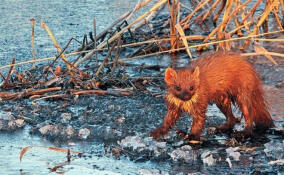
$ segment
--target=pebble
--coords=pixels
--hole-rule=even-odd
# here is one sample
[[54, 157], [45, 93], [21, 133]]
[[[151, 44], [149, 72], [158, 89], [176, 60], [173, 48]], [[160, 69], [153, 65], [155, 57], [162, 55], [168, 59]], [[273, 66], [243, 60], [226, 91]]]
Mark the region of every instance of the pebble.
[[203, 153], [202, 152], [201, 157], [202, 161], [204, 165], [211, 166], [215, 165], [216, 163], [216, 159], [214, 159], [211, 151], [207, 151]]
[[1, 112], [0, 115], [0, 120], [5, 120], [10, 121], [11, 120], [15, 120], [15, 118], [12, 114], [11, 112]]
[[210, 166], [212, 166], [216, 164], [216, 159], [213, 158], [212, 154], [209, 154], [211, 155], [207, 157], [202, 159], [203, 163], [204, 164]]
[[49, 124], [47, 125], [46, 125], [40, 128], [39, 131], [42, 135], [45, 135], [49, 133], [53, 128], [53, 126]]
[[231, 147], [230, 147], [226, 149], [226, 154], [227, 152], [228, 157], [232, 157], [235, 161], [239, 161], [241, 159], [239, 159], [241, 154], [240, 153], [240, 152], [235, 151], [239, 149], [238, 147], [233, 147], [235, 148]]
[[143, 175], [169, 175], [169, 173], [164, 171], [162, 171], [155, 169], [147, 170], [149, 169], [140, 169], [138, 172], [138, 174]]
[[61, 122], [64, 123], [69, 123], [69, 122], [71, 119], [72, 118], [71, 113], [62, 113], [60, 117], [61, 117]]
[[75, 129], [71, 126], [70, 125], [66, 127], [68, 128], [65, 129], [65, 133], [68, 139], [69, 139], [74, 135], [75, 131]]
[[81, 129], [80, 128], [78, 135], [81, 139], [87, 139], [89, 137], [90, 133], [91, 133], [89, 129], [85, 128]]
[[173, 160], [176, 161], [182, 160], [186, 162], [186, 163], [190, 163], [197, 160], [198, 155], [196, 151], [192, 150], [192, 147], [188, 145], [186, 145], [176, 149], [173, 152], [169, 153], [168, 153]]
[[133, 149], [133, 150], [137, 150], [138, 148], [142, 148], [146, 146], [146, 145], [139, 136], [128, 136], [126, 137], [120, 141], [118, 141], [118, 144], [124, 148], [127, 147], [131, 148], [130, 147], [134, 148]]

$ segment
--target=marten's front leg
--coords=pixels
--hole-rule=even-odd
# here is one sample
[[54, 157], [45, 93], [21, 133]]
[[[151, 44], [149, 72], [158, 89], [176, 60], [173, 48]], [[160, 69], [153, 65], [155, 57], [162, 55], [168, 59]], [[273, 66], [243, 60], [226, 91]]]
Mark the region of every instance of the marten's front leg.
[[168, 132], [168, 131], [171, 127], [175, 125], [176, 119], [177, 121], [180, 115], [181, 111], [177, 106], [173, 105], [175, 104], [168, 103], [167, 105], [168, 111], [167, 109], [167, 113], [161, 126], [162, 127], [160, 127], [156, 129], [151, 131], [150, 136], [151, 136], [158, 140], [159, 139]]
[[193, 119], [190, 133], [188, 139], [191, 140], [200, 140], [201, 133], [202, 133], [205, 121], [205, 112], [203, 112], [193, 116]]

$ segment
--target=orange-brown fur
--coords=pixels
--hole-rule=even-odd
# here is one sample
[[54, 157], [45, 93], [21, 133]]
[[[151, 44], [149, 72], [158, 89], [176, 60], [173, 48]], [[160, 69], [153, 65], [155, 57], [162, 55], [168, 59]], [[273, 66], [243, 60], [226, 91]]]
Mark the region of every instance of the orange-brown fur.
[[266, 105], [262, 88], [262, 85], [258, 75], [251, 64], [243, 59], [239, 54], [230, 52], [227, 53], [221, 52], [214, 53], [208, 54], [196, 60], [188, 67], [175, 70], [170, 68], [167, 69], [165, 73], [165, 81], [168, 87], [168, 93], [166, 96], [166, 101], [168, 110], [161, 127], [151, 132], [151, 134], [154, 138], [158, 139], [164, 135], [175, 123], [175, 122], [183, 112], [187, 112], [193, 119], [190, 135], [191, 139], [199, 139], [203, 129], [205, 121], [205, 113], [209, 103], [215, 103], [221, 111], [226, 117], [226, 123], [217, 127], [217, 130], [222, 131], [227, 131], [232, 129], [237, 121], [232, 112], [231, 104], [236, 104], [242, 112], [245, 119], [245, 133], [252, 134], [253, 127], [264, 130], [274, 126]]

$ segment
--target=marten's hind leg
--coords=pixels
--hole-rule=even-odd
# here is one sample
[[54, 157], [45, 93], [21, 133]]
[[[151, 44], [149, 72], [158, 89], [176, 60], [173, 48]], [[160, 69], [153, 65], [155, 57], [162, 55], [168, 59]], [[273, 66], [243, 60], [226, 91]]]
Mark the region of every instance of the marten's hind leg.
[[232, 112], [231, 105], [231, 100], [227, 97], [226, 97], [220, 102], [215, 104], [217, 105], [217, 106], [224, 115], [225, 115], [226, 119], [226, 123], [223, 124], [216, 127], [216, 131], [219, 132], [223, 133], [224, 132], [231, 132], [235, 125], [239, 120], [235, 118], [235, 117]]
[[248, 105], [242, 105], [241, 108], [242, 113], [245, 119], [245, 129], [242, 131], [236, 133], [235, 136], [236, 138], [241, 139], [251, 137], [256, 137], [258, 136], [253, 133], [253, 122], [249, 112], [249, 110], [247, 106]]

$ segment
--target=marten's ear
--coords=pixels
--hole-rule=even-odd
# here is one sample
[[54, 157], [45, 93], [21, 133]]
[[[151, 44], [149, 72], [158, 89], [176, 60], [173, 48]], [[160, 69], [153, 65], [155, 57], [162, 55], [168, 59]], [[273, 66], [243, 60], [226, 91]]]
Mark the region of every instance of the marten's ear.
[[199, 72], [200, 74], [199, 67], [197, 66], [194, 71], [192, 75], [193, 75], [193, 78], [198, 79], [199, 77]]
[[176, 79], [177, 75], [176, 71], [175, 70], [171, 68], [167, 68], [165, 72], [165, 76], [164, 79], [167, 84], [173, 84], [175, 79]]

